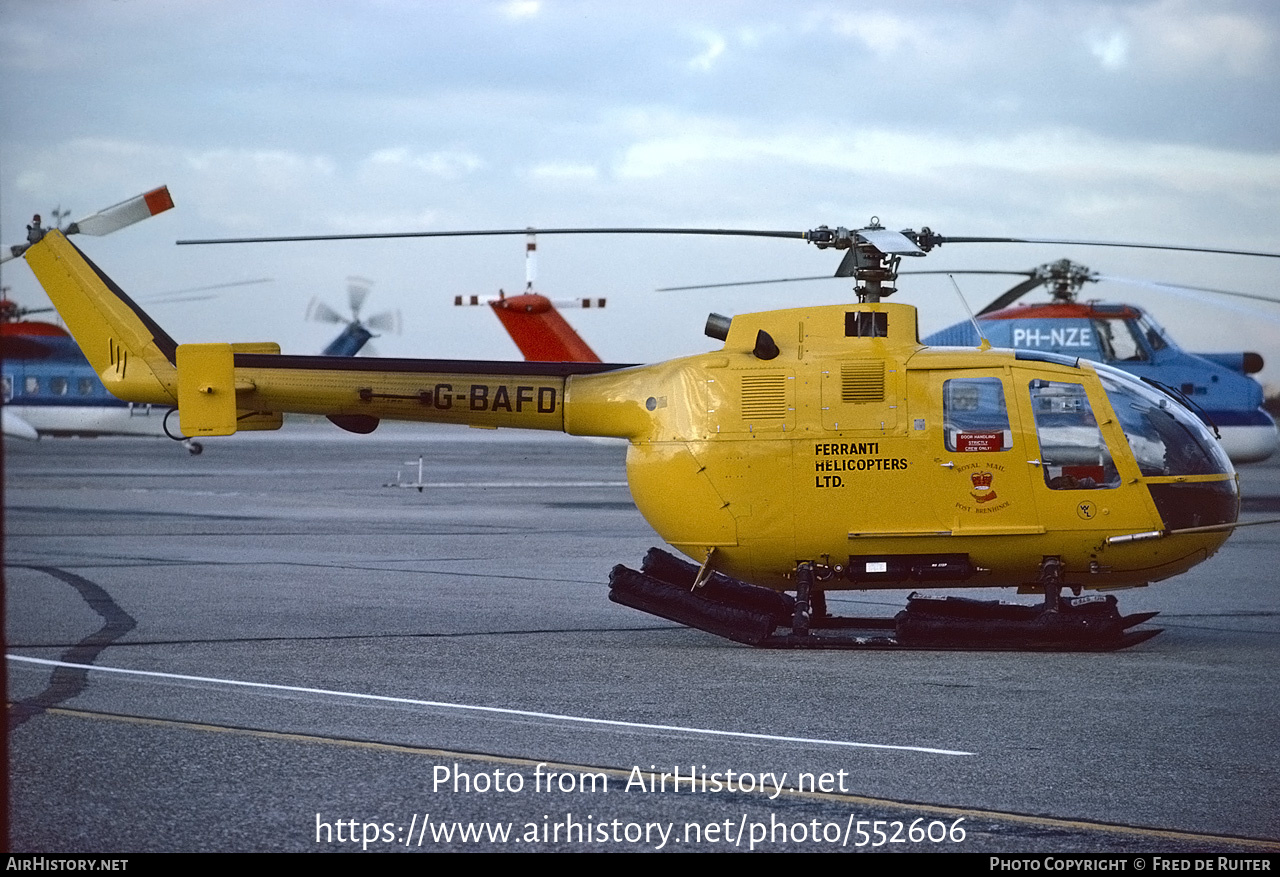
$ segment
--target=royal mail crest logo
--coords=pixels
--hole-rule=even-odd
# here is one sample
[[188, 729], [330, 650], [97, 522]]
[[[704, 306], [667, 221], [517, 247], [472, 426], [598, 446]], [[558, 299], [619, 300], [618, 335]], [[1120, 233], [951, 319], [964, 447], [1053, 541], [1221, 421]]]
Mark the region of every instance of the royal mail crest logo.
[[983, 470], [971, 473], [972, 488], [970, 495], [977, 503], [985, 503], [996, 499], [997, 495], [992, 486], [994, 474], [990, 471]]

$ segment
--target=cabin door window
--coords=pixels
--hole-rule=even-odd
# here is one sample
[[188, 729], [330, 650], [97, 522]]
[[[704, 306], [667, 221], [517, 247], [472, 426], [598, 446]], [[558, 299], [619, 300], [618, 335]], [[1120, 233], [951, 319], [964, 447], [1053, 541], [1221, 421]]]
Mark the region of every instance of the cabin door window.
[[1030, 396], [1040, 450], [1040, 462], [1046, 485], [1053, 490], [1078, 490], [1119, 487], [1120, 478], [1083, 385], [1039, 379], [1030, 381]]
[[960, 453], [1008, 450], [1013, 444], [1002, 381], [997, 377], [947, 379], [943, 385], [945, 440], [947, 450]]

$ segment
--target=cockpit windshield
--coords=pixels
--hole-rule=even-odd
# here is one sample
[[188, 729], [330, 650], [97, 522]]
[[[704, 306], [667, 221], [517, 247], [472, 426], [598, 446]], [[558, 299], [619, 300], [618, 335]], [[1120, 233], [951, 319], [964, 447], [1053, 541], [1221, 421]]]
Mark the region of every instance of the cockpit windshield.
[[1223, 449], [1199, 418], [1172, 398], [1111, 367], [1096, 364], [1097, 372], [1143, 475], [1150, 476], [1229, 474], [1234, 471]]

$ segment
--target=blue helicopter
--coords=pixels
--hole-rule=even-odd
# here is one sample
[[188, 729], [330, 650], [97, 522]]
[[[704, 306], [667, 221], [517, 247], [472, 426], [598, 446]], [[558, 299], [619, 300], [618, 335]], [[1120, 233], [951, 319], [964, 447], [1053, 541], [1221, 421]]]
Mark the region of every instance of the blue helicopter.
[[[961, 322], [927, 336], [923, 341], [930, 346], [974, 346], [980, 343], [979, 330], [993, 346], [1049, 352], [1107, 363], [1181, 395], [1209, 426], [1216, 428], [1222, 445], [1235, 464], [1267, 459], [1280, 443], [1276, 423], [1263, 408], [1264, 394], [1260, 384], [1249, 376], [1262, 370], [1263, 358], [1255, 352], [1189, 353], [1179, 346], [1149, 313], [1133, 305], [1078, 301], [1083, 284], [1109, 278], [1065, 258], [1024, 272], [960, 271], [949, 273], [1013, 274], [1026, 277], [977, 314], [974, 322]], [[1014, 305], [1020, 297], [1042, 285], [1048, 289], [1053, 300], [1046, 304]], [[1275, 301], [1264, 297], [1194, 287], [1179, 288]]]

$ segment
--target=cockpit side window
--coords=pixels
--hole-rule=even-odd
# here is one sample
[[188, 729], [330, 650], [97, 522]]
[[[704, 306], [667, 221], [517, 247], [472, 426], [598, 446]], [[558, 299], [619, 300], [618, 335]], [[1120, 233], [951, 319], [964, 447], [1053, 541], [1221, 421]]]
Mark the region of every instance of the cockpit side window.
[[1030, 382], [1030, 394], [1040, 449], [1041, 465], [1047, 486], [1056, 490], [1114, 488], [1120, 485], [1119, 475], [1099, 427], [1083, 385], [1037, 379]]
[[1012, 439], [1002, 380], [997, 377], [947, 379], [943, 385], [944, 420], [947, 450], [955, 452], [983, 452], [1008, 450], [1011, 446]]
[[1161, 351], [1170, 345], [1165, 340], [1165, 330], [1147, 315], [1143, 314], [1137, 321], [1138, 330], [1151, 346], [1152, 351]]
[[1141, 317], [1134, 321], [1134, 328], [1141, 337], [1145, 338], [1151, 349], [1155, 351], [1161, 350], [1169, 346], [1164, 336], [1163, 329], [1148, 315], [1144, 313]]
[[1109, 361], [1140, 362], [1148, 359], [1147, 351], [1137, 334], [1138, 330], [1129, 320], [1117, 319], [1095, 319], [1096, 332], [1103, 349], [1104, 357]]

